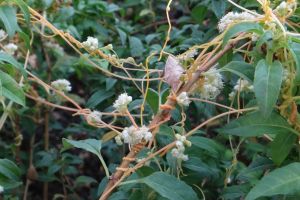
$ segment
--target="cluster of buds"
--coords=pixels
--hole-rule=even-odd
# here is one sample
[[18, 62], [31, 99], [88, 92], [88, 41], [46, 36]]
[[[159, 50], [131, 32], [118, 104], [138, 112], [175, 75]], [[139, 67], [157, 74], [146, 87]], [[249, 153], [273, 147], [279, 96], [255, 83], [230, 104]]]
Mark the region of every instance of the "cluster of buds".
[[204, 81], [200, 88], [198, 89], [202, 98], [205, 99], [215, 99], [220, 93], [223, 88], [223, 85], [222, 76], [218, 70], [214, 67], [210, 69], [207, 72], [203, 73], [204, 77]]
[[297, 6], [297, 2], [293, 0], [289, 0], [287, 1], [283, 1], [275, 8], [274, 12], [280, 17], [287, 17], [291, 15], [293, 13]]
[[189, 147], [191, 146], [191, 142], [186, 139], [186, 137], [179, 134], [176, 134], [175, 136], [177, 140], [176, 141], [176, 148], [173, 148], [171, 152], [172, 156], [176, 158], [181, 161], [186, 161], [190, 158], [187, 157], [189, 156], [184, 154], [185, 148], [185, 146]]
[[51, 82], [51, 86], [57, 90], [64, 92], [68, 92], [71, 91], [72, 87], [71, 88], [71, 84], [68, 80], [64, 79], [58, 79], [58, 80]]
[[114, 102], [113, 107], [118, 111], [121, 113], [125, 113], [127, 111], [127, 107], [130, 102], [132, 102], [132, 97], [127, 95], [127, 93], [122, 93], [124, 94], [119, 95], [118, 99]]
[[255, 16], [247, 12], [240, 12], [242, 13], [234, 12], [230, 12], [221, 18], [221, 19], [218, 24], [218, 28], [220, 32], [223, 32], [232, 24], [244, 21], [248, 21], [256, 19], [255, 18]]
[[237, 92], [244, 92], [242, 91], [248, 92], [252, 92], [254, 89], [253, 85], [251, 84], [246, 80], [240, 78], [237, 82], [233, 89], [233, 90], [229, 95], [229, 99], [232, 100], [233, 100], [234, 97]]
[[191, 49], [187, 51], [186, 52], [176, 57], [181, 61], [185, 61], [195, 57], [198, 53], [198, 50], [196, 49]]
[[102, 122], [101, 117], [102, 117], [102, 113], [98, 111], [92, 111], [89, 115], [88, 113], [86, 120], [87, 118], [88, 123], [94, 124], [98, 124]]
[[81, 44], [86, 48], [91, 51], [94, 51], [98, 49], [98, 39], [93, 37], [91, 37], [89, 36], [86, 41]]
[[187, 92], [182, 92], [181, 94], [176, 97], [176, 100], [179, 105], [184, 106], [189, 106], [190, 102]]
[[132, 126], [124, 128], [124, 129], [120, 135], [115, 137], [116, 143], [120, 145], [121, 144], [123, 139], [124, 143], [128, 143], [131, 146], [143, 142], [141, 141], [149, 142], [152, 138], [152, 133], [150, 132], [148, 127], [144, 126], [140, 127], [139, 127]]

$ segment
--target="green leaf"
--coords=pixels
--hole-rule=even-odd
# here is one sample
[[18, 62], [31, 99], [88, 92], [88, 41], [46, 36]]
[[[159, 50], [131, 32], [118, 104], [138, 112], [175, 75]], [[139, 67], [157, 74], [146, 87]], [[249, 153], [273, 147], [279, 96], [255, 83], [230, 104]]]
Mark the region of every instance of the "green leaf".
[[218, 18], [220, 18], [225, 14], [226, 6], [226, 1], [222, 0], [212, 0], [212, 9], [215, 14]]
[[20, 37], [20, 39], [21, 37], [24, 42], [26, 49], [30, 49], [30, 40], [29, 36], [25, 33], [21, 31], [18, 32], [18, 33]]
[[276, 165], [280, 165], [286, 158], [291, 150], [296, 141], [298, 137], [296, 134], [290, 133], [280, 133], [282, 134], [278, 134], [272, 142], [271, 145], [271, 151], [272, 159]]
[[215, 142], [215, 141], [208, 138], [196, 136], [193, 136], [192, 138], [191, 136], [189, 140], [192, 142], [193, 146], [195, 146], [204, 150], [208, 152], [210, 156], [212, 156], [216, 158], [220, 157], [220, 154], [223, 153], [223, 149], [222, 146]]
[[148, 91], [148, 92], [146, 100], [147, 102], [150, 106], [153, 111], [153, 113], [157, 113], [159, 106], [159, 94], [154, 90], [150, 88]]
[[294, 80], [296, 85], [299, 85], [300, 83], [300, 55], [299, 57], [300, 53], [300, 44], [295, 42], [290, 42], [288, 46], [291, 53], [295, 61], [296, 65], [296, 75], [295, 80]]
[[225, 46], [227, 44], [230, 39], [239, 33], [244, 32], [253, 32], [258, 34], [259, 35], [263, 34], [264, 31], [263, 30], [262, 26], [255, 22], [243, 22], [236, 24], [230, 27], [227, 31], [224, 36], [223, 43], [222, 45]]
[[97, 183], [97, 182], [94, 178], [87, 176], [81, 176], [77, 177], [74, 183], [75, 185], [75, 187], [86, 186], [87, 186], [93, 183]]
[[74, 147], [77, 148], [79, 148], [90, 152], [98, 156], [101, 156], [101, 153], [100, 153], [102, 145], [102, 141], [100, 140], [93, 139], [79, 140], [80, 141], [71, 140], [63, 138], [63, 147], [64, 147], [62, 151], [64, 151]]
[[254, 89], [255, 95], [257, 99], [260, 110], [262, 114], [265, 118], [269, 117], [277, 101], [280, 91], [282, 80], [283, 69], [281, 63], [277, 61], [276, 61], [270, 65], [267, 64], [265, 60], [260, 60], [257, 65], [254, 77]]
[[207, 11], [207, 7], [202, 5], [198, 6], [197, 6], [193, 8], [191, 12], [191, 16], [197, 23], [201, 24], [206, 15]]
[[93, 95], [88, 99], [87, 104], [86, 106], [90, 108], [94, 108], [95, 107], [104, 101], [112, 96], [113, 96], [114, 92], [110, 91], [107, 91], [104, 89], [100, 90], [96, 91], [98, 92], [93, 93]]
[[0, 61], [3, 61], [9, 63], [14, 67], [19, 70], [20, 70], [20, 71], [25, 78], [27, 77], [26, 71], [24, 69], [22, 65], [23, 64], [21, 64], [14, 59], [14, 57], [9, 54], [2, 52], [0, 52]]
[[25, 95], [23, 91], [17, 83], [12, 77], [0, 70], [0, 78], [2, 86], [2, 95], [7, 98], [16, 103], [21, 104], [19, 105], [25, 106]]
[[289, 195], [294, 194], [300, 192], [300, 163], [293, 163], [288, 165], [281, 168], [279, 168], [273, 171], [264, 177], [257, 183], [255, 187], [251, 189], [247, 196], [245, 200], [252, 200], [265, 196], [272, 196], [281, 194], [282, 195]]
[[140, 39], [136, 37], [132, 36], [134, 37], [129, 37], [130, 51], [132, 56], [137, 57], [142, 56], [144, 51], [144, 48], [142, 43]]
[[198, 198], [196, 194], [192, 188], [184, 182], [176, 178], [175, 177], [163, 172], [158, 172], [151, 174], [151, 175], [137, 181], [145, 184], [154, 190], [163, 197], [164, 197], [171, 200], [187, 200], [185, 199], [192, 200], [198, 200]]
[[17, 181], [20, 180], [21, 172], [17, 165], [11, 161], [7, 159], [0, 159], [0, 174], [8, 179]]
[[11, 6], [5, 5], [1, 5], [0, 8], [0, 19], [1, 19], [10, 38], [11, 38], [15, 35], [16, 31], [20, 30], [20, 29], [17, 23], [16, 12], [15, 8]]
[[238, 76], [249, 81], [249, 82], [253, 82], [255, 69], [251, 64], [245, 62], [239, 61], [233, 61], [229, 63], [222, 68], [221, 67], [221, 71], [227, 71], [237, 75]]
[[299, 133], [291, 127], [287, 121], [281, 116], [278, 114], [274, 112], [273, 111], [269, 117], [270, 118], [264, 118], [261, 114], [260, 112], [256, 112], [241, 117], [231, 122], [224, 127], [218, 130], [221, 133], [240, 136], [247, 137], [260, 136], [264, 134], [276, 134], [292, 132], [298, 135], [299, 135]]
[[274, 163], [270, 159], [263, 157], [258, 156], [258, 157], [253, 160], [247, 168], [241, 170], [235, 178], [241, 182], [251, 182], [256, 181], [260, 178], [264, 171], [269, 170], [274, 166]]
[[126, 44], [127, 34], [121, 29], [117, 28], [118, 34], [119, 34], [122, 45], [125, 46]]
[[13, 1], [15, 3], [19, 6], [21, 10], [24, 15], [25, 20], [27, 21], [25, 22], [29, 24], [30, 22], [30, 13], [28, 7], [28, 5], [22, 0], [10, 0], [8, 1]]

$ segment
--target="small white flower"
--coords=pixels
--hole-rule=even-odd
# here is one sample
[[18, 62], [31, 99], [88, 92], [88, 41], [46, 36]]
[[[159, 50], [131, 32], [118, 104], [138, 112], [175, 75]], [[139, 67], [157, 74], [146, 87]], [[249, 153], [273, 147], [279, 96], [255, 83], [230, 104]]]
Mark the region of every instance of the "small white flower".
[[171, 152], [172, 156], [176, 158], [178, 158], [179, 154], [180, 154], [178, 150], [179, 149], [173, 148]]
[[113, 50], [113, 45], [111, 44], [109, 44], [104, 47], [102, 47], [108, 50]]
[[233, 100], [235, 96], [235, 92], [233, 90], [229, 95], [229, 100], [233, 101], [231, 100]]
[[10, 43], [4, 46], [3, 47], [4, 50], [9, 54], [14, 55], [16, 50], [18, 49], [18, 46], [14, 45], [16, 44]]
[[175, 143], [177, 148], [180, 150], [184, 150], [184, 146], [183, 142], [179, 141], [175, 141], [177, 142]]
[[176, 100], [178, 104], [183, 106], [187, 106], [191, 103], [190, 102], [187, 92], [182, 92], [181, 94], [176, 97]]
[[131, 127], [127, 127], [122, 131], [121, 136], [125, 143], [127, 143], [130, 145], [134, 145], [139, 143], [143, 141], [141, 140], [145, 140], [147, 142], [151, 140], [152, 139], [152, 135], [148, 128], [145, 126], [139, 127], [137, 128], [133, 126], [129, 126]]
[[200, 94], [202, 98], [207, 99], [215, 99], [220, 93], [223, 88], [223, 85], [222, 76], [219, 71], [215, 68], [214, 67], [210, 69], [207, 72], [203, 73], [205, 77], [203, 86], [200, 89]]
[[96, 123], [101, 123], [102, 121], [101, 122], [102, 113], [98, 111], [94, 111], [90, 113], [87, 117], [87, 121], [88, 121], [95, 124]]
[[0, 29], [0, 40], [1, 40], [6, 37], [6, 32], [2, 29]]
[[189, 159], [188, 155], [182, 154], [181, 155], [180, 159], [184, 160], [182, 161], [187, 161]]
[[115, 137], [116, 144], [120, 146], [121, 145], [123, 144], [122, 139], [119, 135]]
[[242, 91], [248, 92], [252, 92], [254, 89], [253, 85], [251, 84], [246, 80], [240, 78], [237, 82], [233, 89], [233, 90], [229, 95], [229, 100], [233, 100], [236, 93], [239, 92], [244, 92]]
[[132, 97], [127, 95], [127, 93], [122, 93], [124, 94], [119, 95], [118, 99], [114, 102], [113, 107], [117, 109], [115, 110], [117, 110], [122, 113], [126, 111], [127, 109], [127, 105], [132, 101]]
[[4, 192], [4, 188], [1, 184], [0, 187], [0, 194]]
[[64, 79], [59, 79], [57, 80], [52, 82], [51, 85], [54, 88], [58, 90], [63, 92], [67, 92], [71, 91], [72, 87], [71, 88], [71, 84], [68, 80]]
[[246, 91], [253, 91], [254, 88], [252, 84], [251, 84], [246, 80], [240, 78], [239, 80], [238, 78], [238, 80], [235, 86], [234, 85], [234, 90], [237, 91], [241, 91], [239, 92]]
[[83, 46], [88, 49], [92, 51], [96, 51], [94, 50], [98, 49], [98, 39], [93, 37], [91, 37], [89, 36], [86, 41], [82, 43]]
[[283, 74], [282, 78], [283, 82], [286, 82], [288, 80], [289, 74], [289, 70], [285, 69], [283, 70]]
[[218, 28], [220, 32], [222, 32], [226, 30], [228, 26], [234, 23], [240, 22], [243, 21], [249, 21], [255, 19], [255, 16], [247, 12], [240, 12], [242, 13], [234, 12], [230, 12], [226, 14], [226, 15], [222, 17], [218, 24]]

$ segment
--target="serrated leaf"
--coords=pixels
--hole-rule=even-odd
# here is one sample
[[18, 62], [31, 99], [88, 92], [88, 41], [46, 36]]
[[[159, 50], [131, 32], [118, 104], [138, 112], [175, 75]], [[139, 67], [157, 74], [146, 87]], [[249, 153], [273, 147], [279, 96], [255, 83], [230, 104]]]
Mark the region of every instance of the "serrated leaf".
[[170, 55], [167, 60], [165, 65], [164, 74], [164, 78], [166, 82], [170, 85], [173, 91], [176, 91], [180, 83], [180, 78], [182, 74], [184, 71], [183, 67], [181, 66], [179, 62], [175, 57]]
[[159, 194], [163, 197], [164, 197], [171, 200], [187, 200], [185, 199], [192, 200], [198, 200], [198, 198], [194, 190], [188, 185], [184, 182], [176, 178], [175, 177], [163, 172], [156, 172], [152, 174], [151, 175], [139, 180], [139, 182], [143, 183], [150, 187]]
[[258, 105], [263, 116], [263, 117], [268, 118], [271, 113], [277, 101], [280, 91], [282, 80], [283, 69], [281, 63], [277, 61], [273, 63], [268, 65], [265, 60], [260, 60], [262, 61], [259, 61], [256, 67], [254, 78], [254, 92], [257, 99]]
[[270, 116], [268, 118], [264, 118], [261, 114], [260, 112], [256, 112], [241, 117], [231, 122], [219, 130], [220, 134], [221, 133], [246, 137], [262, 136], [264, 134], [277, 134], [291, 132], [296, 134], [299, 135], [299, 133], [291, 127], [287, 121], [283, 117], [278, 114], [274, 112], [272, 112]]
[[256, 184], [254, 188], [252, 188], [246, 197], [245, 200], [252, 200], [265, 196], [272, 196], [281, 194], [282, 195], [290, 195], [295, 194], [300, 192], [300, 163], [293, 163], [288, 165], [281, 168], [276, 169], [268, 174], [264, 177]]
[[272, 159], [276, 165], [280, 165], [286, 158], [291, 150], [296, 141], [298, 137], [296, 134], [290, 133], [280, 133], [282, 134], [278, 134], [272, 142], [271, 145], [271, 151]]
[[233, 37], [239, 33], [244, 32], [253, 32], [258, 34], [259, 35], [263, 34], [264, 31], [263, 30], [262, 26], [255, 22], [243, 22], [236, 24], [230, 27], [226, 32], [224, 36], [223, 42], [222, 46], [225, 46], [232, 37]]
[[249, 82], [253, 82], [255, 69], [251, 64], [245, 62], [239, 61], [232, 61], [220, 69], [222, 71], [227, 71], [237, 75], [238, 76], [249, 81]]
[[25, 95], [23, 91], [17, 83], [12, 77], [0, 70], [0, 78], [2, 86], [2, 95], [7, 98], [16, 103], [21, 104], [19, 105], [25, 106]]
[[11, 38], [15, 35], [16, 31], [20, 30], [20, 29], [17, 23], [16, 11], [14, 7], [7, 5], [1, 5], [0, 8], [0, 18], [2, 21], [5, 27], [6, 31], [10, 38]]

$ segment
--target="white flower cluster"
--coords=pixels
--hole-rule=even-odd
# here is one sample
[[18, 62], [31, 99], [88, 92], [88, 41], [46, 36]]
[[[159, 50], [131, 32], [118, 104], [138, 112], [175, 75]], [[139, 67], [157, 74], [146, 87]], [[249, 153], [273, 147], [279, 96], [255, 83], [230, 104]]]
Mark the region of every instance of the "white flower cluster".
[[242, 13], [234, 12], [230, 12], [221, 18], [221, 19], [218, 24], [218, 28], [220, 32], [222, 32], [226, 30], [228, 26], [234, 23], [240, 22], [243, 21], [247, 21], [255, 19], [255, 16], [247, 12], [240, 12]]
[[[147, 142], [151, 140], [152, 138], [152, 133], [150, 132], [148, 127], [144, 126], [140, 127], [130, 126], [131, 127], [127, 127], [122, 131], [121, 135], [120, 135], [124, 142], [124, 143], [128, 143], [130, 145], [134, 145], [139, 143], [143, 141], [141, 140], [145, 140]], [[117, 137], [116, 140], [118, 142], [117, 140], [119, 140]]]
[[86, 41], [82, 43], [83, 46], [88, 49], [92, 51], [96, 51], [94, 50], [98, 49], [98, 39], [93, 37], [91, 37], [89, 36]]
[[182, 92], [181, 94], [176, 97], [176, 100], [179, 105], [184, 106], [189, 106], [190, 102], [187, 92]]
[[6, 52], [11, 55], [14, 55], [15, 53], [16, 50], [17, 52], [18, 46], [14, 45], [16, 44], [10, 43], [5, 45], [4, 44], [3, 48], [5, 51]]
[[176, 141], [176, 148], [173, 148], [171, 152], [172, 156], [178, 159], [179, 160], [186, 161], [190, 158], [187, 157], [189, 156], [184, 154], [185, 149], [185, 145], [189, 147], [191, 146], [191, 142], [186, 139], [186, 137], [179, 134], [176, 134], [175, 136], [177, 140]]
[[0, 187], [0, 194], [4, 192], [4, 188], [1, 184]]
[[1, 40], [6, 37], [7, 34], [6, 33], [3, 29], [0, 29], [0, 40]]
[[58, 79], [58, 80], [51, 82], [51, 86], [56, 89], [63, 92], [67, 92], [71, 91], [71, 84], [68, 80], [64, 79]]
[[223, 85], [222, 76], [218, 70], [214, 67], [202, 74], [205, 76], [205, 77], [203, 86], [200, 89], [200, 94], [202, 98], [207, 99], [215, 99], [220, 93], [223, 88]]
[[87, 117], [87, 121], [94, 124], [103, 122], [101, 121], [102, 113], [98, 111], [94, 111], [90, 113]]
[[236, 92], [243, 92], [241, 91], [250, 92], [254, 90], [254, 88], [252, 84], [251, 84], [246, 80], [240, 78], [237, 82], [233, 89], [233, 90], [229, 95], [229, 99], [232, 100], [233, 100], [234, 96], [235, 96]]
[[127, 109], [127, 105], [132, 101], [132, 97], [127, 95], [127, 93], [122, 93], [124, 94], [119, 95], [118, 99], [114, 102], [113, 107], [118, 111], [121, 113], [124, 113]]

